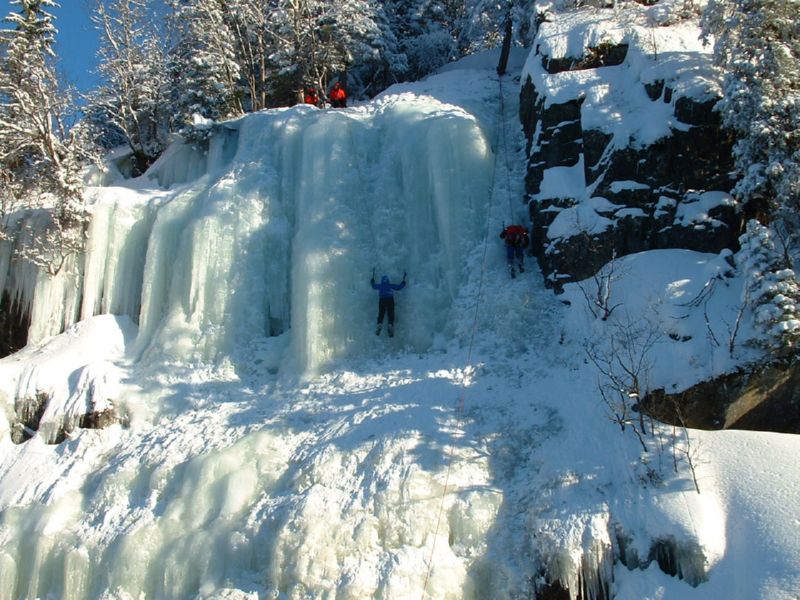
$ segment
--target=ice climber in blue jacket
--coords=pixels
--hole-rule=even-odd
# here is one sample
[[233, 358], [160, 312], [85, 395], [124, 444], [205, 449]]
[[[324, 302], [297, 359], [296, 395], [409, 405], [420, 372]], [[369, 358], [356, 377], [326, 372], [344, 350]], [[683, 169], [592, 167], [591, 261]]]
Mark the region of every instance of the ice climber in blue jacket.
[[392, 284], [387, 275], [382, 275], [380, 283], [376, 284], [373, 271], [373, 275], [370, 281], [373, 289], [378, 290], [379, 298], [379, 306], [376, 331], [376, 335], [380, 336], [384, 317], [388, 312], [388, 333], [389, 337], [393, 337], [394, 333], [394, 291], [402, 290], [406, 284], [406, 273], [404, 272], [402, 280], [400, 284]]

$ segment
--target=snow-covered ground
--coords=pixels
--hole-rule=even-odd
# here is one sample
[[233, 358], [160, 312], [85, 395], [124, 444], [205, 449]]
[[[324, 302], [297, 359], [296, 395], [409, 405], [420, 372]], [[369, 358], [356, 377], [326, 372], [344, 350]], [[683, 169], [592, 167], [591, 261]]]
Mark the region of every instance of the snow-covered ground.
[[[683, 431], [647, 423], [646, 452], [630, 427], [621, 432], [599, 392], [605, 377], [594, 365], [627, 335], [644, 387], [679, 390], [713, 374], [725, 372], [753, 356], [739, 343], [732, 357], [726, 344], [742, 298], [742, 279], [722, 256], [667, 250], [618, 259], [599, 281], [611, 284], [612, 318], [604, 321], [589, 310], [595, 280], [568, 286], [560, 297], [545, 289], [536, 264], [509, 280], [498, 235], [503, 224], [523, 220], [524, 147], [517, 116], [521, 53], [503, 82], [503, 119], [494, 52], [419, 83], [393, 87], [373, 102], [334, 112], [301, 107], [249, 115], [220, 131], [207, 157], [176, 146], [153, 170], [161, 186], [147, 179], [97, 189], [95, 216], [83, 286], [83, 321], [54, 338], [48, 328], [71, 317], [62, 312], [39, 321], [39, 342], [0, 363], [0, 598], [340, 598], [529, 598], [540, 580], [560, 580], [573, 597], [600, 598], [606, 585], [617, 599], [800, 599], [800, 504], [797, 436], [768, 433]], [[373, 334], [377, 297], [368, 284], [373, 267], [397, 279], [407, 270], [410, 285], [398, 294], [397, 335], [392, 339]], [[21, 445], [11, 444], [8, 419], [14, 400], [43, 392], [51, 398], [39, 434]], [[102, 430], [74, 429], [62, 444], [45, 444], [48, 435], [91, 403], [102, 409], [112, 404], [128, 421]], [[36, 297], [38, 315], [54, 309]], [[49, 298], [68, 295], [69, 281]]]

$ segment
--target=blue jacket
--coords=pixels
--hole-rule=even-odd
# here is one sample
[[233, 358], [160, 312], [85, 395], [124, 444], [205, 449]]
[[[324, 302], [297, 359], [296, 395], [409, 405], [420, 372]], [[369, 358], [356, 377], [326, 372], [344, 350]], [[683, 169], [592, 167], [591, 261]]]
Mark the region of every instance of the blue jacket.
[[376, 284], [373, 278], [371, 281], [372, 288], [378, 290], [380, 298], [392, 298], [394, 293], [392, 292], [402, 290], [406, 284], [405, 278], [400, 284], [392, 284], [387, 276], [383, 275], [381, 279], [380, 283]]

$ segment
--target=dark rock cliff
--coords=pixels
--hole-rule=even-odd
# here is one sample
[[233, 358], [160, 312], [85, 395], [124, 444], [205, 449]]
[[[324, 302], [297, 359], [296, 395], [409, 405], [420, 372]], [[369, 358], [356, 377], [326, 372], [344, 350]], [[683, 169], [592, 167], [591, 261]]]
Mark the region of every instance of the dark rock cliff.
[[710, 381], [702, 382], [680, 393], [670, 394], [662, 390], [656, 390], [647, 395], [640, 404], [639, 409], [663, 422], [700, 429], [733, 429], [774, 431], [785, 433], [800, 433], [800, 364], [796, 359], [789, 357], [722, 376]]
[[[634, 49], [625, 42], [585, 49], [582, 57], [550, 58], [537, 48], [529, 62], [528, 75], [521, 88], [520, 118], [527, 143], [526, 197], [531, 221], [533, 255], [537, 257], [548, 285], [559, 291], [563, 283], [588, 279], [616, 257], [654, 249], [679, 248], [717, 254], [725, 248], [736, 250], [748, 210], [727, 193], [733, 186], [732, 138], [721, 128], [714, 85], [704, 86], [708, 56], [681, 55], [691, 66], [680, 66], [674, 75], [662, 70], [662, 78], [649, 79], [631, 71], [644, 60], [656, 63], [639, 48], [633, 60], [627, 54]], [[653, 390], [639, 404], [637, 409], [663, 422], [703, 429], [747, 429], [799, 433], [800, 429], [800, 372], [797, 361], [790, 358], [773, 359], [697, 384], [680, 393]], [[599, 106], [621, 120], [632, 116], [640, 122], [615, 128], [598, 116], [598, 98], [604, 94], [618, 101]], [[638, 132], [647, 118], [661, 134], [642, 143], [626, 132]], [[639, 102], [632, 111], [622, 104]], [[593, 90], [591, 86], [606, 86], [606, 90]]]
[[24, 347], [27, 341], [27, 334], [30, 323], [30, 315], [17, 303], [12, 300], [8, 292], [3, 292], [0, 298], [0, 358], [7, 356], [15, 352]]
[[[584, 93], [560, 103], [547, 98], [545, 90], [538, 90], [529, 75], [521, 90], [521, 120], [528, 144], [526, 189], [534, 241], [532, 251], [537, 256], [549, 285], [558, 289], [561, 283], [587, 278], [614, 257], [652, 249], [681, 248], [717, 253], [725, 247], [735, 249], [742, 224], [738, 205], [726, 192], [732, 188], [732, 140], [720, 127], [719, 116], [714, 110], [716, 98], [696, 99], [685, 96], [678, 97], [668, 83], [662, 80], [639, 84], [655, 108], [657, 104], [668, 105], [670, 114], [670, 134], [644, 146], [633, 144], [621, 147], [610, 133], [583, 125]], [[602, 69], [623, 64], [629, 47], [625, 43], [588, 49], [582, 59], [553, 59], [541, 56], [544, 78], [563, 70]], [[550, 225], [567, 209], [574, 209], [590, 200], [592, 211], [606, 226], [565, 235], [562, 227], [556, 233]], [[548, 169], [569, 167], [572, 179], [583, 178], [579, 185], [585, 192], [584, 197], [552, 197], [542, 185]], [[663, 118], [664, 106], [654, 111], [654, 118]], [[709, 193], [717, 192], [716, 199], [725, 197], [724, 201], [713, 201]]]

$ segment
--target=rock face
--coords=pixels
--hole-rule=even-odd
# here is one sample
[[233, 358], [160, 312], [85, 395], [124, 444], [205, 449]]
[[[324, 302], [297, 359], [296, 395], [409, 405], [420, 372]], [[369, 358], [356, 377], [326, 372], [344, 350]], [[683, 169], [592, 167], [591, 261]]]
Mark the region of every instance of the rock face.
[[85, 411], [75, 416], [63, 415], [56, 419], [46, 419], [46, 414], [50, 398], [46, 393], [40, 392], [33, 398], [25, 398], [19, 399], [15, 402], [11, 433], [11, 439], [13, 443], [18, 444], [23, 443], [38, 433], [43, 436], [45, 443], [52, 444], [59, 444], [66, 439], [68, 435], [77, 428], [88, 429], [103, 429], [115, 424], [127, 427], [128, 423], [128, 416], [117, 409], [113, 402], [107, 400], [102, 403], [104, 407], [100, 408], [93, 403], [86, 407]]
[[11, 438], [13, 443], [18, 444], [28, 440], [34, 435], [39, 428], [41, 420], [45, 412], [49, 398], [46, 393], [39, 393], [33, 398], [29, 398], [21, 399], [16, 402], [14, 407], [15, 419], [13, 420]]
[[800, 433], [800, 362], [787, 358], [751, 369], [726, 375], [711, 381], [703, 382], [677, 394], [668, 394], [663, 390], [656, 390], [648, 395], [640, 404], [641, 410], [657, 419], [668, 423], [702, 429], [738, 429], [792, 433]]
[[[636, 119], [661, 119], [670, 133], [644, 144], [631, 137], [624, 146], [618, 135], [594, 126], [596, 119], [586, 115], [586, 98], [593, 92], [577, 85], [577, 98], [563, 98], [563, 82], [540, 90], [529, 74], [521, 90], [521, 122], [529, 144], [526, 188], [533, 235], [533, 250], [550, 285], [558, 289], [562, 283], [587, 278], [614, 257], [652, 249], [682, 248], [715, 253], [727, 247], [735, 249], [742, 225], [738, 205], [726, 192], [732, 188], [732, 141], [721, 129], [718, 114], [713, 110], [717, 99], [679, 96], [667, 81], [624, 83], [624, 97], [637, 97]], [[628, 44], [607, 45], [587, 49], [582, 59], [552, 59], [543, 55], [536, 81], [545, 83], [566, 70], [624, 68]], [[606, 85], [612, 79], [586, 77], [587, 84]], [[558, 186], [546, 185], [546, 178], [557, 176]]]

